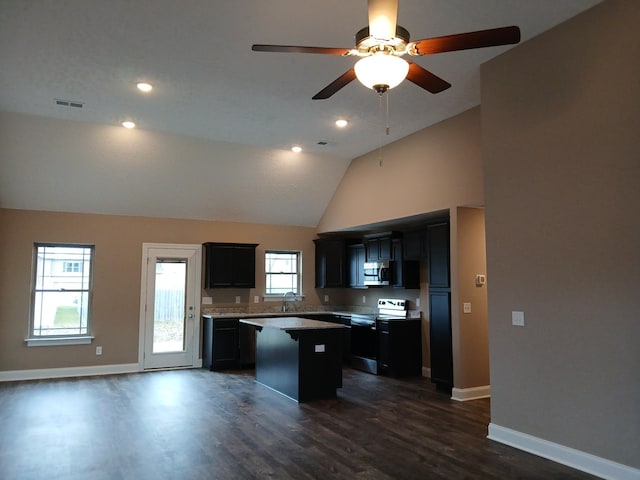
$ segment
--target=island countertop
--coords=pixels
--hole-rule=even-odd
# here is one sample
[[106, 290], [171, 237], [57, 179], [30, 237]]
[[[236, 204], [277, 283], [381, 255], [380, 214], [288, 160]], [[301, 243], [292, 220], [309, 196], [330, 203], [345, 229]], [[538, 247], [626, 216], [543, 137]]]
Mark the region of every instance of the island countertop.
[[287, 317], [251, 318], [242, 318], [238, 321], [242, 323], [263, 328], [274, 328], [286, 331], [298, 330], [339, 329], [348, 328], [343, 325], [334, 323], [292, 316], [285, 316]]

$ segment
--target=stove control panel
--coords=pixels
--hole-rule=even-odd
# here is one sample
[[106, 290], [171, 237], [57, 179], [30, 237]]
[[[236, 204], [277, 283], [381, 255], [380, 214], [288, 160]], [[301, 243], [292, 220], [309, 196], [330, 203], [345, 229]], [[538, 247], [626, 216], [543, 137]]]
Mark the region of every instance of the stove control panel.
[[407, 300], [401, 299], [378, 299], [378, 309], [393, 310], [406, 310]]

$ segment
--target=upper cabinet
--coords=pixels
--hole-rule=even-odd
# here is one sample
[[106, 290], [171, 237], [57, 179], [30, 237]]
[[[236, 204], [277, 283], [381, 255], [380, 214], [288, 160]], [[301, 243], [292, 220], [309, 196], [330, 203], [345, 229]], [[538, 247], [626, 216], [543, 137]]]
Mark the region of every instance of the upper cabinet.
[[255, 288], [255, 251], [258, 244], [220, 243], [209, 242], [204, 244], [205, 252], [205, 261], [204, 288]]
[[349, 268], [348, 279], [348, 286], [352, 288], [365, 288], [364, 279], [365, 281], [364, 270], [364, 264], [366, 260], [365, 246], [361, 243], [356, 244], [352, 244], [347, 247], [348, 264]]
[[429, 288], [450, 288], [450, 269], [449, 222], [431, 224], [427, 226], [428, 246], [428, 262]]
[[346, 242], [342, 239], [314, 239], [315, 246], [316, 274], [316, 288], [337, 288], [346, 286]]
[[409, 231], [403, 233], [403, 242], [404, 252], [403, 250], [404, 259], [409, 260], [419, 260], [427, 258], [427, 246], [428, 248], [427, 231], [423, 228], [419, 230]]
[[396, 259], [392, 263], [393, 268], [392, 275], [392, 286], [397, 287], [401, 287], [407, 289], [420, 289], [420, 262], [417, 260], [404, 260], [403, 251], [403, 242], [401, 238], [394, 238], [392, 241], [392, 258]]
[[384, 233], [372, 235], [368, 235], [365, 237], [366, 257], [366, 261], [370, 262], [386, 260], [394, 260], [393, 255], [392, 242], [394, 235], [389, 232], [388, 233]]

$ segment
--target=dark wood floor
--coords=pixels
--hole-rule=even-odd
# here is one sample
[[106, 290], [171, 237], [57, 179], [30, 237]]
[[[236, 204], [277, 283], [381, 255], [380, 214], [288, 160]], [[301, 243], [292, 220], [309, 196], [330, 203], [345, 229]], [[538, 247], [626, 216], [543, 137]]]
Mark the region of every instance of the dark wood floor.
[[204, 370], [185, 370], [126, 375], [0, 384], [0, 479], [246, 479], [259, 478], [292, 479], [316, 478], [321, 479], [594, 479], [588, 475], [486, 439], [489, 416], [489, 399], [459, 403], [436, 391], [427, 379], [397, 380], [344, 369], [344, 387], [339, 390], [338, 399], [299, 404], [254, 382], [253, 371], [215, 373]]

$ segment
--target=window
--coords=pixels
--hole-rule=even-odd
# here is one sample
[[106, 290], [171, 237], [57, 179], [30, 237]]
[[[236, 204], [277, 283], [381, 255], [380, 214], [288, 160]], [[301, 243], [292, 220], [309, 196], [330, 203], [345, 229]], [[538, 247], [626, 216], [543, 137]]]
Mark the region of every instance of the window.
[[35, 278], [33, 284], [31, 325], [28, 342], [41, 339], [86, 337], [89, 332], [92, 266], [94, 246], [83, 245], [36, 244], [34, 251]]
[[64, 264], [63, 271], [67, 273], [80, 273], [81, 271], [81, 262], [64, 262]]
[[265, 251], [265, 258], [266, 290], [266, 295], [276, 295], [281, 296], [288, 292], [292, 292], [296, 295], [301, 295], [301, 283], [300, 266], [301, 252], [277, 251]]

